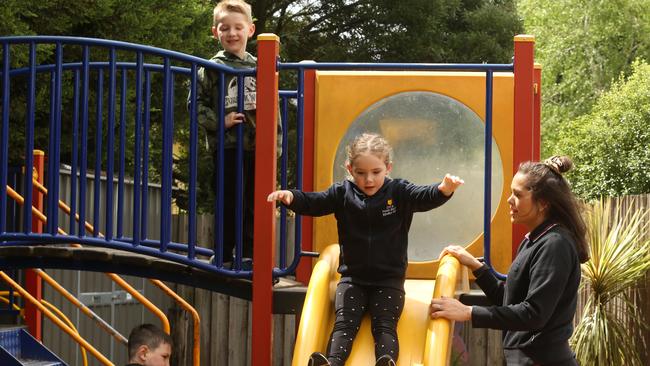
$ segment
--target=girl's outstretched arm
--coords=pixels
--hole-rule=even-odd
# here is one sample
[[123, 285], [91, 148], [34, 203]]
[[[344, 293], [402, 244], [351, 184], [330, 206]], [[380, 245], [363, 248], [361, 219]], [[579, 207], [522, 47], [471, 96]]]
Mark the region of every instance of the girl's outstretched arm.
[[292, 202], [294, 197], [292, 192], [287, 190], [278, 190], [280, 191], [275, 191], [270, 194], [267, 198], [268, 203], [269, 202], [276, 201], [280, 201], [286, 205], [290, 205]]

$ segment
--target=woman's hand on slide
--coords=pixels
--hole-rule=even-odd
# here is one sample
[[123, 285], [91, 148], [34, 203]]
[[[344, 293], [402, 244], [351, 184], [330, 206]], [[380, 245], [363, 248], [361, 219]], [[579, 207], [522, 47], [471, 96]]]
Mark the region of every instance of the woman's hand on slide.
[[444, 248], [439, 257], [440, 258], [447, 254], [451, 255], [458, 259], [461, 264], [466, 266], [473, 271], [479, 269], [482, 265], [482, 263], [466, 250], [464, 247], [456, 245], [451, 245]]

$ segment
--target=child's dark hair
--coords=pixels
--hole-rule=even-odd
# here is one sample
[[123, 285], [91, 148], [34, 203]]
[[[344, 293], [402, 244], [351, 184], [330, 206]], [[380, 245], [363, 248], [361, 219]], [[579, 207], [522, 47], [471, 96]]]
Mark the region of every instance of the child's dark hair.
[[543, 162], [525, 162], [520, 165], [517, 173], [526, 176], [527, 187], [531, 192], [534, 200], [546, 202], [549, 206], [548, 217], [565, 227], [571, 232], [575, 241], [578, 254], [581, 264], [589, 260], [589, 250], [586, 235], [586, 225], [581, 214], [582, 207], [572, 192], [568, 183], [562, 174], [572, 169], [574, 165], [568, 156], [553, 156]]
[[392, 154], [393, 156], [392, 148], [384, 138], [378, 134], [370, 133], [363, 133], [355, 138], [351, 144], [347, 146], [346, 151], [347, 154], [346, 165], [352, 165], [357, 157], [361, 154], [366, 153], [370, 153], [379, 158], [387, 165], [392, 163]]
[[128, 339], [128, 351], [129, 359], [132, 359], [136, 354], [139, 347], [145, 344], [149, 349], [153, 350], [157, 348], [162, 344], [168, 344], [172, 347], [173, 343], [172, 338], [158, 327], [152, 324], [143, 324], [134, 328], [131, 332]]

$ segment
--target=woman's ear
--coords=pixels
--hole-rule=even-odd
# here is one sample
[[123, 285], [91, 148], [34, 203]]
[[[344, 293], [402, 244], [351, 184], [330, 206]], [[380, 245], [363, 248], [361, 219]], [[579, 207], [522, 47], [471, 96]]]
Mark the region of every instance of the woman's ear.
[[388, 163], [386, 164], [387, 170], [387, 175], [389, 175], [392, 170], [392, 163]]
[[541, 201], [540, 199], [539, 204], [541, 206], [541, 210], [547, 213], [550, 206], [547, 201]]
[[352, 167], [350, 163], [346, 163], [345, 167], [346, 167], [347, 170], [351, 177], [352, 175], [353, 177], [352, 171]]

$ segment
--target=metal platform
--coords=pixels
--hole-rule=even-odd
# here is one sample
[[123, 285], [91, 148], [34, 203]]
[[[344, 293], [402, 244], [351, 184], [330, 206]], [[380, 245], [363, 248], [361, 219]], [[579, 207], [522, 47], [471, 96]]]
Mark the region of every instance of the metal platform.
[[[153, 257], [118, 250], [95, 247], [73, 247], [62, 245], [44, 245], [42, 246], [14, 246], [0, 247], [0, 269], [49, 268], [115, 273], [156, 279], [205, 289], [248, 300], [252, 300], [252, 280], [228, 277], [189, 266]], [[302, 307], [307, 287], [301, 283], [284, 278], [280, 278], [278, 283], [273, 286], [273, 313], [278, 314], [294, 314], [299, 312]]]

